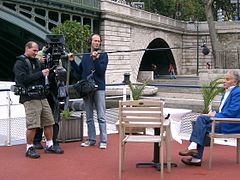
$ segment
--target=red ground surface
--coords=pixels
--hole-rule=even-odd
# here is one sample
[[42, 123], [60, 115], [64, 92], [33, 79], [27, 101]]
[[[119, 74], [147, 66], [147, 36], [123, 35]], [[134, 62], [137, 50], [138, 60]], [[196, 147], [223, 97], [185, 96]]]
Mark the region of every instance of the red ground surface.
[[[82, 180], [118, 180], [118, 134], [113, 134], [108, 136], [108, 148], [104, 150], [99, 149], [98, 146], [85, 148], [80, 146], [80, 142], [76, 142], [61, 144], [61, 146], [65, 151], [64, 155], [46, 154], [41, 150], [38, 151], [41, 155], [40, 159], [34, 159], [26, 158], [24, 154], [25, 149], [25, 145], [19, 145], [8, 147], [0, 147], [0, 180]], [[240, 165], [235, 163], [236, 157], [236, 151], [235, 147], [219, 145], [214, 145], [213, 166], [212, 170], [208, 170], [208, 156], [209, 152], [207, 147], [204, 154], [203, 162], [201, 167], [193, 167], [187, 166], [181, 163], [181, 158], [178, 154], [178, 151], [185, 149], [188, 143], [186, 141], [182, 144], [173, 141], [171, 154], [173, 162], [177, 163], [178, 167], [172, 168], [172, 172], [168, 174], [165, 170], [164, 178], [168, 180], [176, 180], [180, 179], [189, 180], [208, 180], [206, 179], [217, 180], [228, 179], [235, 180], [239, 179], [239, 175]], [[140, 180], [159, 179], [160, 175], [158, 171], [153, 168], [146, 167], [144, 168], [136, 168], [136, 162], [146, 162], [152, 160], [153, 148], [153, 144], [142, 144], [126, 144], [125, 170], [123, 173], [123, 180]]]

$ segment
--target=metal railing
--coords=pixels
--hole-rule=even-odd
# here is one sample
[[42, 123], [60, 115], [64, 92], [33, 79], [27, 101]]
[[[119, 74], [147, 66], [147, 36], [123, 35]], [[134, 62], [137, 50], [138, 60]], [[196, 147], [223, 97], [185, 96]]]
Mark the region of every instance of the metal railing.
[[75, 5], [79, 7], [85, 7], [97, 9], [100, 9], [100, 0], [50, 0], [49, 2], [53, 1], [52, 2], [67, 4], [70, 5]]
[[216, 52], [218, 57], [219, 57], [219, 65], [220, 67], [218, 68], [225, 69], [240, 69], [240, 49], [237, 49], [233, 50], [228, 50], [218, 51]]
[[[1, 100], [0, 101], [0, 109], [1, 113], [0, 124], [0, 145], [11, 146], [9, 145], [16, 144], [20, 144], [25, 142], [25, 132], [26, 128], [25, 125], [25, 121], [24, 112], [22, 113], [22, 117], [20, 117], [21, 114], [20, 109], [23, 110], [23, 109], [24, 108], [19, 106], [23, 106], [18, 103], [12, 101], [10, 89], [0, 89]], [[13, 114], [13, 110], [17, 110], [14, 112]]]
[[[85, 7], [97, 9], [100, 9], [100, 0], [42, 0], [38, 1], [41, 2], [41, 1], [45, 3], [51, 4], [56, 3], [54, 4], [59, 4], [61, 3], [67, 5], [73, 5], [77, 7], [83, 7], [83, 6]], [[29, 3], [33, 3], [36, 1], [32, 0], [8, 0], [8, 2], [14, 2]]]

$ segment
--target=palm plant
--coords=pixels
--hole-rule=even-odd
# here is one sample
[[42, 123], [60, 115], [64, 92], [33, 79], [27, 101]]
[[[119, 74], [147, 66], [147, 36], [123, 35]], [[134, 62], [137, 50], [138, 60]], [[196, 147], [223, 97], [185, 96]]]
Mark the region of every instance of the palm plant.
[[146, 85], [146, 82], [145, 82], [141, 84], [134, 84], [130, 81], [129, 80], [128, 85], [131, 91], [133, 100], [139, 100], [141, 96], [143, 93], [144, 89]]
[[62, 110], [60, 114], [61, 117], [65, 119], [67, 119], [71, 116], [72, 112], [73, 111], [69, 109], [71, 108], [67, 108], [66, 110]]
[[223, 84], [223, 79], [221, 78], [217, 78], [207, 83], [204, 83], [203, 85], [203, 89], [202, 87], [201, 92], [203, 97], [204, 103], [203, 113], [205, 114], [209, 113], [209, 112], [211, 108], [211, 103], [215, 97], [219, 94], [224, 92], [224, 88], [219, 86]]

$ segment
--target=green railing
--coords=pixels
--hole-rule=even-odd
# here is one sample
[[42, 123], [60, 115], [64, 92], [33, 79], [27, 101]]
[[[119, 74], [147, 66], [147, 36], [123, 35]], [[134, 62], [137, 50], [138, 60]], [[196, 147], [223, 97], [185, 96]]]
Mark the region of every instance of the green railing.
[[85, 7], [89, 8], [98, 9], [99, 11], [100, 7], [100, 0], [50, 0], [50, 1], [58, 3], [62, 3], [70, 5], [72, 5], [80, 7]]
[[[8, 2], [19, 2], [24, 3], [24, 2], [28, 3], [41, 2], [41, 1], [45, 3], [54, 4], [60, 4], [72, 6], [76, 7], [90, 9], [91, 11], [91, 9], [95, 11], [100, 11], [100, 1], [102, 0], [37, 0], [39, 1], [33, 0], [8, 0]], [[7, 0], [3, 0], [5, 1]]]

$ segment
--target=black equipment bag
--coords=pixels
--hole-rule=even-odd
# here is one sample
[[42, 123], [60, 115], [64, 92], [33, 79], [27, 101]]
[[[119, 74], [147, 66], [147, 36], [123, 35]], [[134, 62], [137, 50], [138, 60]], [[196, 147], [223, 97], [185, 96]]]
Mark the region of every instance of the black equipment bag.
[[91, 94], [97, 90], [98, 85], [96, 85], [93, 75], [94, 71], [92, 71], [92, 73], [88, 76], [86, 77], [88, 78], [79, 81], [75, 84], [73, 86], [75, 92], [77, 97], [82, 98], [87, 96]]

